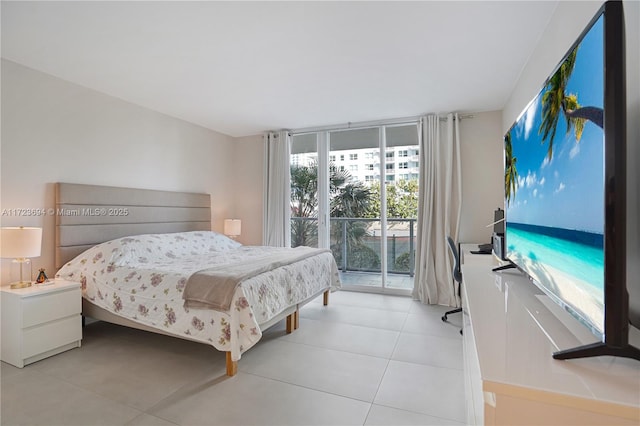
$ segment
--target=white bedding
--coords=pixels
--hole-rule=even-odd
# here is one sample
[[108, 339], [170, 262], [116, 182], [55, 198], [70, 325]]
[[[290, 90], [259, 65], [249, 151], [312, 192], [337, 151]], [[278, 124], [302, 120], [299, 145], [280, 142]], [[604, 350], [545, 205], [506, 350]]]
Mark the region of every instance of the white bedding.
[[326, 289], [336, 290], [340, 285], [336, 264], [331, 253], [327, 252], [266, 272], [244, 281], [239, 285], [233, 297], [230, 310], [226, 312], [204, 309], [185, 308], [182, 293], [189, 276], [198, 271], [243, 259], [249, 263], [252, 257], [262, 256], [273, 247], [244, 246], [220, 234], [200, 231], [182, 233], [145, 235], [122, 238], [100, 244], [88, 250], [62, 267], [55, 276], [82, 283], [83, 297], [98, 306], [115, 314], [172, 334], [211, 344], [218, 350], [231, 352], [232, 361], [240, 359], [241, 353], [253, 346], [262, 336], [259, 324], [264, 324], [285, 310]]

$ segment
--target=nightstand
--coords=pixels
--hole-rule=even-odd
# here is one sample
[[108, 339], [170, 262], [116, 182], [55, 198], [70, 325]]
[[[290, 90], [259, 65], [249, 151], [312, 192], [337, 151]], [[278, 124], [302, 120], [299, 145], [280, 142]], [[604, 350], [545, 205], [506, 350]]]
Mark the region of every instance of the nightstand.
[[10, 289], [8, 285], [0, 288], [1, 308], [1, 360], [20, 368], [26, 365], [73, 348], [80, 347], [82, 336], [81, 304], [82, 300], [80, 283], [56, 279], [52, 285], [38, 285], [34, 284], [30, 287], [19, 289]]

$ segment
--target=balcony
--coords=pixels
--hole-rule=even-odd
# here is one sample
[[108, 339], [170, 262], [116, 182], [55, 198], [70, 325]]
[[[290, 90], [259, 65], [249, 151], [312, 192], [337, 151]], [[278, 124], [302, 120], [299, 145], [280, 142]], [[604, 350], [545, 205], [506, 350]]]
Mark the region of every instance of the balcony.
[[[339, 269], [342, 283], [345, 287], [358, 286], [400, 289], [412, 289], [415, 266], [415, 240], [417, 219], [387, 219], [386, 240], [386, 250], [383, 248], [381, 223], [380, 219], [360, 218], [330, 218], [330, 246]], [[317, 246], [317, 218], [291, 217], [292, 233], [292, 246], [302, 245]], [[386, 271], [383, 287], [383, 266]], [[381, 262], [384, 257], [386, 252], [386, 262]]]

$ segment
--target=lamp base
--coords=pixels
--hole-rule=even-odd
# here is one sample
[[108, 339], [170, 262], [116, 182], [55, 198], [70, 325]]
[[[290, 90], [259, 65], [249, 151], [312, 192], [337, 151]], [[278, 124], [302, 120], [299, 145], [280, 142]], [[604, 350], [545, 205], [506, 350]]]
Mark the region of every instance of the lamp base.
[[12, 289], [16, 289], [29, 287], [33, 284], [29, 281], [20, 281], [10, 284], [10, 288]]

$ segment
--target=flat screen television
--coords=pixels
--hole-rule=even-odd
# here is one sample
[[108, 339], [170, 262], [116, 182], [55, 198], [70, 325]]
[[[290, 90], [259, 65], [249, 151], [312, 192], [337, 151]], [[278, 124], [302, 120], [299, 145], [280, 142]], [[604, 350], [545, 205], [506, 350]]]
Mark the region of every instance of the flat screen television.
[[506, 210], [505, 245], [506, 258], [531, 278], [533, 282], [592, 331], [600, 339], [596, 343], [555, 352], [553, 358], [564, 359], [604, 355], [624, 356], [640, 360], [640, 351], [629, 344], [629, 298], [626, 286], [626, 120], [624, 21], [622, 2], [612, 1], [605, 3], [505, 136], [505, 206]]

